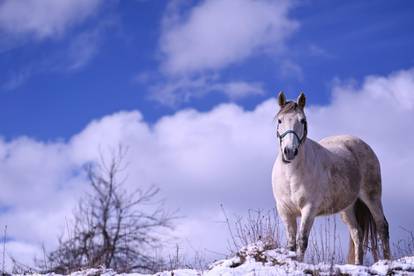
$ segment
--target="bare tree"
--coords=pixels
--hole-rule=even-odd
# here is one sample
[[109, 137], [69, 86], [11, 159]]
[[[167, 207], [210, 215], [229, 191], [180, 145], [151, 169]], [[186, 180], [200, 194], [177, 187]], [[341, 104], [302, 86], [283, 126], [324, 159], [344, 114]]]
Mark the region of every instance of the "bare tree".
[[86, 169], [91, 191], [79, 201], [79, 207], [75, 210], [73, 227], [67, 226], [68, 237], [59, 239], [59, 244], [57, 249], [47, 254], [44, 260], [37, 260], [37, 264], [43, 271], [61, 273], [66, 274], [83, 268], [100, 267], [111, 268], [118, 272], [126, 272], [137, 271], [152, 272], [159, 266], [158, 261], [152, 257], [153, 250], [161, 245], [163, 232], [172, 226], [173, 214], [166, 212], [163, 207], [162, 202], [156, 200], [159, 192], [159, 188], [151, 187], [145, 190], [138, 188], [131, 192], [124, 185], [126, 178], [120, 178], [127, 167], [125, 160], [126, 151], [122, 146], [112, 154], [108, 163], [102, 156], [99, 164], [89, 164]]

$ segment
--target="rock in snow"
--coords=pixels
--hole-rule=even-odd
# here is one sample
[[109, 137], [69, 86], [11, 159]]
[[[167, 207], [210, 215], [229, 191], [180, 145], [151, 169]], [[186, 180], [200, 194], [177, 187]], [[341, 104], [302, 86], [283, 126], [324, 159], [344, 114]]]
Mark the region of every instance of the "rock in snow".
[[[199, 271], [191, 269], [179, 269], [172, 271], [165, 271], [154, 274], [154, 276], [196, 276], [200, 275], [207, 276], [229, 276], [248, 275], [252, 276], [283, 275], [414, 275], [414, 256], [399, 259], [390, 261], [382, 260], [370, 266], [342, 265], [319, 264], [315, 265], [295, 261], [295, 253], [281, 248], [270, 250], [262, 243], [258, 243], [242, 248], [236, 256], [229, 259], [221, 260], [211, 264], [208, 270], [203, 271]], [[90, 269], [73, 273], [70, 276], [93, 276], [97, 275], [110, 276], [118, 275], [111, 270], [99, 269]], [[147, 274], [132, 273], [122, 275], [129, 276], [150, 276]]]

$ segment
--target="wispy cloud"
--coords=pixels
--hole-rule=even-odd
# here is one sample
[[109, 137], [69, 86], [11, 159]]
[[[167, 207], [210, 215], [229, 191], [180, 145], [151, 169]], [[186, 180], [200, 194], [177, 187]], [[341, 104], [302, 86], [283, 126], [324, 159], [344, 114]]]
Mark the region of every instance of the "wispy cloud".
[[328, 58], [332, 58], [334, 56], [327, 51], [321, 47], [315, 44], [310, 44], [312, 45], [309, 45], [307, 50], [308, 50], [309, 55], [316, 57]]
[[[103, 34], [110, 28], [117, 24], [112, 18], [102, 17], [99, 22], [75, 32], [68, 32], [70, 28], [78, 25], [98, 12], [104, 1], [100, 0], [64, 0], [60, 1], [50, 0], [39, 1], [33, 0], [6, 0], [0, 2], [0, 34], [3, 38], [0, 42], [0, 53], [28, 43], [33, 47], [40, 47], [47, 44], [37, 42], [45, 42], [49, 39], [59, 38], [50, 49], [47, 56], [34, 56], [21, 63], [16, 63], [9, 72], [4, 72], [0, 78], [1, 84], [0, 89], [8, 91], [17, 89], [36, 75], [43, 74], [65, 73], [80, 70], [90, 63], [99, 52], [99, 48], [103, 39]], [[65, 33], [70, 33], [70, 37], [65, 37]]]
[[71, 42], [68, 48], [67, 53], [67, 64], [65, 67], [70, 71], [79, 69], [85, 66], [96, 56], [99, 51], [99, 47], [102, 40], [103, 27], [99, 27], [92, 30], [85, 31], [77, 35]]
[[4, 81], [1, 86], [2, 89], [7, 91], [11, 91], [16, 89], [25, 83], [30, 77], [32, 73], [32, 71], [31, 67], [27, 67], [17, 72], [11, 72], [7, 78]]
[[59, 1], [51, 0], [44, 0], [40, 1], [34, 0], [5, 0], [0, 2], [0, 30], [9, 35], [16, 36], [23, 36], [28, 35], [40, 40], [47, 38], [61, 35], [70, 27], [84, 20], [95, 12], [102, 2], [101, 0], [63, 0]]
[[110, 20], [102, 20], [98, 25], [72, 35], [72, 39], [68, 39], [68, 43], [63, 44], [61, 48], [54, 49], [49, 52], [47, 56], [35, 57], [26, 61], [18, 68], [12, 70], [3, 76], [1, 88], [8, 91], [17, 89], [28, 81], [34, 76], [42, 74], [72, 73], [81, 70], [93, 61], [94, 58], [99, 54], [100, 48], [105, 40], [105, 36], [109, 29], [112, 31], [117, 27], [117, 22]]
[[231, 81], [233, 82], [221, 83], [216, 85], [217, 90], [220, 90], [230, 98], [230, 99], [235, 100], [243, 98], [254, 95], [262, 95], [265, 93], [263, 88], [261, 84], [256, 82], [252, 83], [241, 81]]
[[105, 36], [109, 30], [114, 34], [118, 25], [117, 20], [111, 18], [105, 20], [101, 19], [99, 24], [93, 28], [86, 30], [75, 35], [71, 40], [69, 45], [61, 54], [66, 61], [61, 66], [66, 70], [72, 71], [80, 69], [84, 67], [90, 63], [94, 57], [98, 54], [101, 47], [105, 40]]
[[212, 75], [210, 76], [193, 77], [185, 78], [183, 77], [170, 80], [164, 83], [159, 83], [151, 87], [151, 98], [167, 106], [175, 107], [183, 102], [187, 102], [193, 99], [202, 97], [209, 93], [215, 92], [216, 93], [221, 93], [227, 96], [230, 100], [235, 101], [248, 97], [266, 94], [261, 83], [257, 82], [233, 81], [221, 81], [218, 75]]
[[301, 67], [296, 63], [291, 60], [286, 59], [281, 61], [279, 66], [280, 74], [283, 78], [288, 79], [292, 79], [290, 78], [296, 79], [302, 82], [304, 78], [304, 74]]

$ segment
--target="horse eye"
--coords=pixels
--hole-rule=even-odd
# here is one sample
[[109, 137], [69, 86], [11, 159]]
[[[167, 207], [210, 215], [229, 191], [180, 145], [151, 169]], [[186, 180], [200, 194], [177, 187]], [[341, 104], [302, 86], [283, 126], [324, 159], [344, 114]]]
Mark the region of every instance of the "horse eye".
[[278, 119], [278, 123], [280, 124], [281, 123], [281, 119]]

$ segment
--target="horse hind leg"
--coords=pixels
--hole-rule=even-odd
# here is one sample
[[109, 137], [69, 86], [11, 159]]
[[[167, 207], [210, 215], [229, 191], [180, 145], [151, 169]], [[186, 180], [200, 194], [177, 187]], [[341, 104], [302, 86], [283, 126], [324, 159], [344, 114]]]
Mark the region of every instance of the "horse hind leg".
[[383, 254], [384, 259], [390, 259], [391, 255], [389, 241], [389, 226], [383, 211], [383, 207], [381, 202], [381, 198], [380, 194], [373, 194], [369, 195], [362, 193], [361, 199], [366, 205], [369, 209], [372, 215], [375, 222], [378, 233], [381, 243]]
[[348, 258], [348, 263], [362, 265], [363, 261], [363, 255], [362, 234], [362, 230], [359, 225], [354, 211], [354, 205], [352, 205], [340, 213], [341, 217], [344, 222], [348, 227], [350, 234], [350, 238]]

